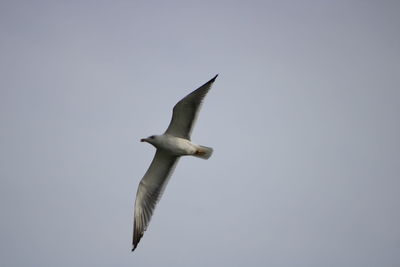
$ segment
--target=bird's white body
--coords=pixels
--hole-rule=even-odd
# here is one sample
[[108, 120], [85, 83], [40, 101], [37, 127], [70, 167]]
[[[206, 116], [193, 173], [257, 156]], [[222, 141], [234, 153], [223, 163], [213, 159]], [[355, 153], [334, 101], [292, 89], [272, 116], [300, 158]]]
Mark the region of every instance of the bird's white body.
[[171, 136], [167, 134], [165, 134], [161, 135], [155, 136], [154, 141], [152, 144], [156, 147], [167, 151], [172, 155], [176, 156], [193, 155], [198, 151], [199, 147], [199, 146], [186, 139], [177, 137]]
[[141, 141], [150, 143], [151, 144], [158, 149], [160, 149], [168, 154], [172, 156], [182, 156], [191, 155], [205, 159], [207, 159], [212, 155], [213, 149], [209, 147], [201, 146], [194, 143], [187, 139], [173, 136], [168, 134], [164, 134], [162, 135], [154, 135], [148, 138], [141, 139]]

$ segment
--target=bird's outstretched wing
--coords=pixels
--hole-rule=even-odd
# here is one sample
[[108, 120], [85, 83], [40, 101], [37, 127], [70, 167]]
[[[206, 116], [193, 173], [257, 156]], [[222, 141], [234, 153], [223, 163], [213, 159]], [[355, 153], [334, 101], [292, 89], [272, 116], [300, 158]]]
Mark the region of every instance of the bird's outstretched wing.
[[197, 115], [201, 105], [202, 101], [214, 82], [218, 75], [182, 99], [174, 106], [173, 111], [173, 115], [170, 123], [165, 133], [174, 136], [184, 138], [190, 140], [190, 135], [196, 120]]
[[146, 173], [140, 182], [137, 193], [135, 203], [134, 214], [133, 246], [132, 251], [136, 248], [149, 223], [156, 205], [161, 197], [164, 190], [179, 158], [180, 157], [173, 156], [163, 151], [158, 149]]

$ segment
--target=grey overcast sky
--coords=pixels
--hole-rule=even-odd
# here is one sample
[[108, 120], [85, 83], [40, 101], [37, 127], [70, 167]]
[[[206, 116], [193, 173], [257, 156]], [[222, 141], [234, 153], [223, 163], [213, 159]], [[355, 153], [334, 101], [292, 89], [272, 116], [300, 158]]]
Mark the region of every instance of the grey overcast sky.
[[[36, 266], [281, 266], [339, 266], [343, 267], [372, 266], [400, 266], [400, 31], [400, 1], [43, 1], [4, 1], [0, 1], [0, 213], [0, 265], [9, 267]], [[133, 204], [138, 184], [153, 157], [154, 149], [138, 139], [165, 131], [169, 122], [173, 105], [181, 98], [218, 73], [220, 74], [205, 101], [192, 137], [195, 142], [214, 147], [214, 155], [207, 161], [189, 157], [181, 160], [156, 210], [149, 228], [136, 251], [131, 253]]]

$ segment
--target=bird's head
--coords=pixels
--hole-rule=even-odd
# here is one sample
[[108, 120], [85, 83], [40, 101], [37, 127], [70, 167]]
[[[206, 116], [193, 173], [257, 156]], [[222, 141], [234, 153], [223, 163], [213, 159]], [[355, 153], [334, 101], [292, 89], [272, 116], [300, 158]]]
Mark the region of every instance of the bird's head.
[[153, 136], [150, 136], [146, 138], [141, 139], [140, 141], [143, 142], [147, 142], [153, 145], [157, 142], [157, 136], [155, 135], [151, 135]]

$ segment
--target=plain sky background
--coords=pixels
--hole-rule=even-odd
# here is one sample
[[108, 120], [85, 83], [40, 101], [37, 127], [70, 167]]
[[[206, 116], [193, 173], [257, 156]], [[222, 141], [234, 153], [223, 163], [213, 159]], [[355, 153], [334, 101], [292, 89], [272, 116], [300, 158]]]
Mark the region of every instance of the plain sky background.
[[[400, 266], [400, 5], [398, 1], [60, 1], [3, 1], [0, 6], [0, 265], [9, 267], [36, 266], [334, 266]], [[149, 226], [135, 253], [131, 253], [133, 204], [138, 184], [153, 157], [154, 149], [149, 145], [138, 142], [140, 138], [163, 132], [169, 123], [173, 105], [184, 96], [217, 74], [220, 74], [205, 101], [192, 137], [196, 143], [214, 147], [214, 156], [207, 161], [191, 158], [181, 159]]]

